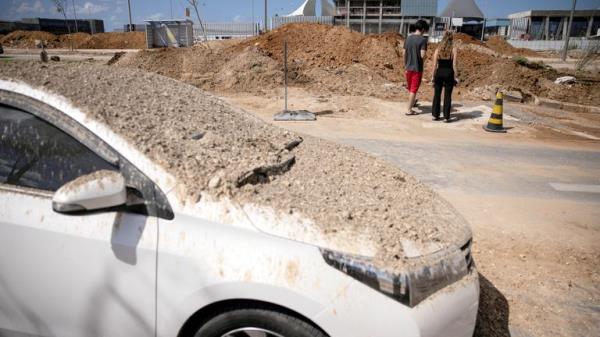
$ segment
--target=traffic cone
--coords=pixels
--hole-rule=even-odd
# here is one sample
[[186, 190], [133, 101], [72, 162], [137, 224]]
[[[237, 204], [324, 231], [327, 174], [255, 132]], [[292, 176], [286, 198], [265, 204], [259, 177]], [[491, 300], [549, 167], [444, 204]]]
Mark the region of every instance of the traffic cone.
[[499, 90], [496, 94], [496, 100], [493, 109], [493, 111], [489, 119], [488, 124], [483, 126], [484, 130], [489, 132], [506, 133], [506, 129], [504, 129], [503, 124], [503, 95]]

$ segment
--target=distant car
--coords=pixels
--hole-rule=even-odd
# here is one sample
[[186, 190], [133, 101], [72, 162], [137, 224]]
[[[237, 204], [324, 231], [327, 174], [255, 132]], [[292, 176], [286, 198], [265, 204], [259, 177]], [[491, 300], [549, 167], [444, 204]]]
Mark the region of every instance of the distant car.
[[243, 223], [228, 225], [211, 221], [182, 206], [160, 167], [101, 123], [88, 118], [62, 96], [18, 81], [0, 80], [0, 336], [13, 336], [234, 337], [238, 336], [299, 337], [440, 337], [470, 337], [473, 333], [478, 308], [479, 288], [477, 274], [471, 258], [471, 240], [459, 243], [449, 254], [413, 270], [395, 274], [379, 269], [360, 257], [269, 234]]

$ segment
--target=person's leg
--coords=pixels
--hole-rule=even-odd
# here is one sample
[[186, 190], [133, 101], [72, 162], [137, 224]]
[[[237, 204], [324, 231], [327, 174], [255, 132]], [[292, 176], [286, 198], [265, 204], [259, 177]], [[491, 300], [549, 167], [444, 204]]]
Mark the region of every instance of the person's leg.
[[416, 93], [411, 93], [413, 92], [409, 93], [409, 97], [407, 105], [407, 114], [411, 114], [416, 112], [413, 111], [414, 104], [416, 99]]
[[441, 93], [442, 91], [443, 85], [443, 81], [440, 79], [436, 77], [434, 80], [434, 95], [432, 105], [432, 114], [434, 118], [438, 119], [440, 116]]
[[451, 75], [450, 77], [449, 77], [445, 80], [444, 87], [444, 108], [443, 106], [444, 114], [444, 119], [447, 121], [451, 120], [450, 119], [450, 115], [452, 107], [452, 95], [454, 84], [454, 80]]
[[417, 93], [421, 83], [422, 77], [422, 73], [418, 72], [411, 71], [407, 71], [406, 73], [407, 87], [409, 91], [409, 99], [407, 105], [407, 115], [416, 114], [413, 110], [415, 104]]

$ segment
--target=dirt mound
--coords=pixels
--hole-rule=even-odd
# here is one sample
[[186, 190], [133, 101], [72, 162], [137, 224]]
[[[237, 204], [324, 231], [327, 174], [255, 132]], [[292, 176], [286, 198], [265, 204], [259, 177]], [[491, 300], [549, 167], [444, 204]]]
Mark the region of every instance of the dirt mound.
[[294, 24], [285, 26], [265, 35], [239, 42], [228, 41], [222, 45], [211, 44], [211, 49], [199, 46], [188, 49], [173, 49], [141, 51], [134, 56], [127, 57], [116, 63], [121, 66], [134, 67], [163, 74], [211, 91], [240, 91], [260, 93], [282, 88], [283, 80], [283, 41], [288, 41], [289, 54], [288, 63], [290, 85], [308, 87], [316, 91], [358, 95], [370, 95], [387, 98], [398, 97], [404, 93], [400, 83], [403, 82], [403, 70], [401, 54], [401, 35], [391, 33], [375, 36], [367, 36], [339, 27], [315, 24]]
[[454, 40], [459, 42], [463, 44], [467, 44], [484, 45], [481, 41], [469, 35], [463, 33], [457, 32], [459, 33], [454, 33]]
[[72, 33], [74, 34], [69, 34], [61, 35], [57, 36], [58, 39], [61, 46], [65, 48], [70, 48], [70, 44], [72, 41], [73, 45], [73, 48], [81, 48], [81, 45], [87, 41], [90, 37], [90, 34], [86, 33]]
[[78, 48], [85, 49], [142, 49], [146, 47], [146, 38], [144, 32], [111, 32], [109, 33], [100, 33], [89, 36], [89, 38], [81, 43]]
[[146, 45], [145, 32], [132, 32], [120, 33], [116, 32], [102, 33], [92, 35], [85, 33], [77, 33], [61, 35], [55, 35], [47, 32], [37, 31], [14, 31], [0, 39], [0, 41], [4, 46], [16, 48], [36, 48], [35, 41], [42, 41], [46, 44], [47, 48], [71, 48], [71, 40], [73, 43], [73, 47], [77, 49], [143, 49]]
[[386, 79], [396, 81], [400, 79], [399, 75], [402, 71], [401, 52], [401, 35], [390, 33], [379, 35], [364, 35], [341, 26], [302, 23], [285, 25], [280, 28], [259, 37], [247, 40], [239, 45], [237, 50], [241, 50], [247, 47], [255, 47], [260, 51], [279, 62], [283, 62], [283, 50], [284, 42], [287, 41], [289, 50], [288, 59], [304, 69], [329, 67], [334, 68], [359, 63], [368, 67]]
[[[57, 93], [67, 98], [88, 116], [104, 123], [177, 178], [181, 199], [192, 205], [207, 197], [228, 198], [242, 205], [252, 204], [273, 209], [283, 218], [282, 225], [292, 226], [305, 224], [290, 221], [291, 213], [308, 220], [326, 238], [341, 238], [357, 245], [366, 244], [374, 248], [377, 261], [393, 271], [406, 265], [408, 251], [403, 251], [403, 241], [407, 240], [415, 245], [434, 244], [436, 249], [462, 245], [471, 235], [462, 218], [432, 191], [412, 177], [384, 162], [351, 148], [306, 136], [303, 141], [299, 136], [264, 122], [250, 114], [235, 108], [190, 86], [147, 72], [81, 63], [42, 64], [38, 62], [10, 62], [0, 69], [0, 78], [16, 79]], [[86, 83], [90, 85], [76, 86], [71, 83]]]
[[[375, 97], [400, 100], [407, 99], [404, 76], [402, 39], [400, 35], [391, 33], [366, 36], [343, 27], [314, 24], [292, 24], [284, 26], [265, 35], [241, 41], [210, 45], [210, 49], [205, 46], [183, 49], [171, 49], [142, 51], [131, 57], [125, 57], [117, 63], [159, 73], [214, 92], [231, 92], [239, 91], [260, 94], [281, 90], [283, 78], [283, 44], [288, 41], [288, 53], [289, 85], [302, 87], [319, 94], [334, 94]], [[474, 99], [489, 98], [489, 88], [496, 87], [520, 92], [528, 99], [538, 96], [575, 103], [598, 105], [600, 100], [597, 81], [574, 84], [566, 92], [564, 87], [551, 83], [562, 74], [542, 66], [535, 68], [520, 65], [501, 52], [496, 52], [472, 37], [459, 33], [459, 75], [462, 83], [456, 92], [459, 97]], [[432, 71], [432, 62], [426, 62], [424, 80], [430, 80]], [[432, 95], [432, 87], [423, 84], [421, 94], [426, 97]], [[428, 50], [428, 59], [432, 57], [436, 47], [433, 43]]]
[[509, 55], [517, 55], [534, 57], [539, 56], [541, 55], [532, 50], [524, 48], [516, 48], [511, 45], [503, 38], [498, 36], [491, 37], [486, 43], [486, 46], [491, 49], [500, 54]]
[[58, 37], [51, 33], [39, 31], [24, 31], [18, 30], [10, 33], [0, 39], [0, 43], [5, 47], [20, 48], [36, 48], [36, 41], [44, 41], [48, 47], [52, 48], [60, 45], [60, 41]]

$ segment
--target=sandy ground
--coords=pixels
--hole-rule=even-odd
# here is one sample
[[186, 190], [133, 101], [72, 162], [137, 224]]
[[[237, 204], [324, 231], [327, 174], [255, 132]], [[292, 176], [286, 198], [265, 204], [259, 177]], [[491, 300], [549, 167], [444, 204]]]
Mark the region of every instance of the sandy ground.
[[[59, 56], [62, 61], [88, 61], [100, 64], [104, 64], [107, 62], [117, 53], [127, 52], [132, 54], [137, 52], [136, 50], [110, 49], [90, 49], [86, 50], [82, 49], [71, 51], [67, 49], [48, 49], [47, 51], [49, 56]], [[37, 48], [31, 48], [27, 49], [19, 48], [4, 48], [4, 54], [0, 56], [0, 58], [20, 60], [39, 60], [41, 50]]]
[[[281, 97], [267, 98], [241, 94], [227, 96], [227, 100], [256, 114], [265, 120], [288, 129], [351, 145], [392, 162], [430, 185], [456, 207], [472, 225], [475, 239], [475, 259], [481, 274], [482, 290], [481, 306], [476, 336], [587, 336], [600, 335], [600, 277], [598, 266], [600, 255], [600, 152], [600, 117], [596, 114], [573, 113], [530, 106], [506, 104], [505, 125], [510, 128], [508, 134], [490, 134], [481, 130], [492, 110], [487, 102], [457, 102], [454, 115], [458, 120], [450, 124], [430, 121], [428, 102], [423, 102], [423, 114], [415, 117], [404, 116], [398, 103], [373, 98], [334, 96], [314, 97], [299, 89], [292, 89], [290, 100], [293, 109], [308, 109], [319, 113], [317, 122], [272, 122], [272, 115], [283, 107]], [[549, 117], [558, 114], [559, 119]]]

